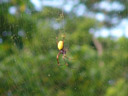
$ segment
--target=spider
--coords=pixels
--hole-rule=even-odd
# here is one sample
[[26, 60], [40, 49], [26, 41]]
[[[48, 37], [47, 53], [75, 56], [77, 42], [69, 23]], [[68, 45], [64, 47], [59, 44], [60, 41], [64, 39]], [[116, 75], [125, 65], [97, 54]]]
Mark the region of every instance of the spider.
[[58, 65], [60, 65], [59, 62], [59, 57], [61, 53], [63, 55], [63, 59], [66, 65], [68, 65], [65, 60], [65, 56], [67, 59], [66, 53], [66, 49], [64, 49], [64, 40], [65, 36], [62, 36], [63, 40], [62, 41], [58, 41], [58, 37], [56, 37], [57, 46], [59, 51], [58, 55], [57, 56], [57, 61]]

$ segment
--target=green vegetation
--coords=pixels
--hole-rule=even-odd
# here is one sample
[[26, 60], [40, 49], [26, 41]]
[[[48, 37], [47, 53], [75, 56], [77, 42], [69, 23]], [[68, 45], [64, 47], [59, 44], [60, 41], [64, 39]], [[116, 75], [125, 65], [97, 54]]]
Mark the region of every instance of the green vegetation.
[[[1, 0], [0, 3], [0, 66], [0, 96], [128, 96], [128, 38], [124, 37], [118, 38], [116, 41], [113, 37], [103, 38], [94, 38], [93, 34], [89, 32], [91, 28], [99, 28], [103, 26], [113, 27], [113, 25], [107, 22], [98, 22], [95, 18], [91, 18], [84, 16], [76, 16], [73, 12], [69, 13], [64, 12], [64, 18], [61, 10], [57, 8], [47, 7], [43, 7], [42, 11], [37, 11], [29, 0], [7, 0], [7, 2]], [[58, 51], [56, 43], [56, 35], [60, 40], [62, 34], [66, 34], [65, 43], [65, 47], [68, 48], [67, 56], [73, 59], [71, 60], [67, 60], [69, 66], [66, 66], [60, 55], [60, 64], [63, 66], [58, 66], [56, 58]], [[89, 10], [94, 12], [98, 12], [98, 10], [93, 10], [92, 5], [96, 3], [100, 2], [100, 0], [95, 0], [97, 2], [93, 2], [94, 0], [80, 0], [82, 4], [89, 6]], [[121, 17], [125, 17], [126, 14], [127, 4], [125, 5], [123, 1], [119, 1], [124, 5], [126, 9], [122, 10], [120, 15], [117, 11], [112, 13], [106, 13], [110, 17], [116, 14]], [[15, 14], [10, 14], [9, 9], [13, 7], [17, 8]], [[115, 0], [111, 0], [112, 2]]]

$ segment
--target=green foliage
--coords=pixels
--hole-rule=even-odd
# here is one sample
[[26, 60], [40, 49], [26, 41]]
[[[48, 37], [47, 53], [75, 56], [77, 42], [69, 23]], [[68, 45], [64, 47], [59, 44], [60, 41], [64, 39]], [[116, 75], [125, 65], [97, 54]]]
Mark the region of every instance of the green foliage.
[[128, 86], [124, 84], [127, 82], [123, 79], [121, 79], [117, 81], [115, 86], [113, 86], [107, 89], [107, 92], [106, 96], [127, 96], [128, 92], [127, 93]]
[[[93, 40], [93, 35], [88, 31], [92, 28], [94, 28], [97, 22], [94, 18], [84, 17], [85, 16], [78, 17], [73, 14], [68, 14], [65, 12], [62, 14], [61, 10], [57, 8], [45, 7], [40, 11], [36, 11], [33, 6], [29, 0], [9, 0], [6, 2], [0, 1], [0, 40], [4, 40], [0, 44], [0, 95], [3, 96], [40, 96], [127, 96], [128, 82], [128, 64], [128, 39], [124, 37], [119, 38], [118, 40], [114, 40], [110, 38], [95, 38], [102, 44], [103, 51], [100, 57]], [[58, 67], [56, 57], [58, 53], [56, 42], [57, 35], [60, 41], [64, 33], [66, 35], [64, 43], [65, 43], [65, 48], [67, 48], [67, 55], [71, 60], [66, 59], [66, 61], [70, 66], [66, 66], [62, 58], [62, 54], [59, 59], [61, 66]], [[16, 7], [17, 10], [15, 14], [10, 14], [8, 10], [11, 7]], [[87, 1], [88, 6], [95, 2]], [[83, 4], [85, 1], [80, 0]], [[28, 9], [30, 12], [29, 14]], [[8, 33], [11, 32], [11, 34]]]

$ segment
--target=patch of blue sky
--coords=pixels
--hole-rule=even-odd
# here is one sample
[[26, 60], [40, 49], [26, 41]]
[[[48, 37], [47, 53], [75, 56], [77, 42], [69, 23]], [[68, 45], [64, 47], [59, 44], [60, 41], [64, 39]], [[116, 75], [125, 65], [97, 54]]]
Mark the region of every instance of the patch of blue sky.
[[102, 13], [97, 13], [96, 15], [95, 13], [95, 17], [98, 21], [102, 21], [101, 22], [105, 20], [105, 15]]
[[[70, 0], [67, 2], [65, 3], [64, 1], [66, 0], [31, 0], [31, 2], [36, 6], [34, 7], [38, 10], [41, 10], [42, 8], [42, 6], [49, 6], [61, 8], [63, 7], [64, 10], [68, 12], [70, 12], [73, 6], [79, 2], [78, 0]], [[104, 28], [104, 27], [99, 30], [97, 30], [99, 31], [94, 33], [96, 33], [95, 36], [99, 36], [106, 37], [110, 36], [119, 37], [124, 36], [128, 37], [128, 21], [127, 19], [124, 19], [124, 21], [123, 19], [121, 23], [120, 21], [120, 24], [110, 29]], [[124, 6], [117, 2], [110, 3], [109, 1], [103, 1], [100, 3], [95, 5], [95, 7], [100, 8], [107, 11], [113, 11], [111, 10], [117, 11], [115, 10], [120, 11], [124, 9]], [[85, 14], [88, 13], [84, 11], [86, 11], [86, 7], [81, 4], [82, 5], [79, 5], [77, 10], [75, 11], [78, 16], [80, 16]], [[99, 21], [104, 21], [105, 19], [105, 15], [102, 13], [97, 13], [96, 15], [95, 13], [95, 18]], [[117, 23], [116, 20], [117, 22], [117, 18], [113, 18], [113, 22], [112, 20], [113, 23]], [[65, 4], [64, 5], [64, 6], [61, 5]]]
[[116, 26], [111, 29], [111, 35], [118, 37], [123, 36], [124, 36], [128, 37], [127, 33], [128, 35], [128, 20], [127, 19], [123, 19], [121, 23], [120, 24]]
[[[109, 1], [102, 1], [102, 2], [98, 4], [98, 8], [103, 9], [107, 11], [114, 11], [112, 10], [117, 11], [115, 10], [119, 11], [124, 10], [124, 6], [120, 4], [120, 3], [116, 1], [112, 3]], [[96, 4], [96, 6], [97, 6], [97, 5]]]
[[56, 7], [61, 7], [64, 2], [64, 0], [42, 0], [42, 4], [44, 5]]
[[42, 8], [42, 4], [40, 0], [31, 0], [31, 1], [34, 5], [36, 10], [41, 10]]
[[118, 25], [110, 29], [108, 29], [104, 27], [102, 28], [96, 32], [95, 36], [100, 37], [98, 36], [106, 37], [111, 36], [115, 37], [119, 37], [123, 36], [128, 37], [128, 20], [127, 19], [123, 19], [121, 23]]
[[87, 9], [86, 6], [82, 5], [84, 4], [79, 4], [79, 6], [75, 9], [77, 10], [74, 10], [77, 16], [81, 16], [84, 15]]
[[[78, 3], [78, 0], [73, 1], [75, 0], [70, 0], [67, 2], [64, 1], [66, 0], [31, 0], [31, 1], [35, 6], [35, 7], [37, 10], [41, 10], [42, 6], [50, 6], [60, 8], [64, 7], [63, 8], [64, 10], [68, 12], [70, 12], [73, 6]], [[62, 6], [63, 5], [65, 6]]]
[[17, 10], [18, 9], [14, 6], [13, 6], [9, 8], [9, 13], [11, 14], [15, 14]]

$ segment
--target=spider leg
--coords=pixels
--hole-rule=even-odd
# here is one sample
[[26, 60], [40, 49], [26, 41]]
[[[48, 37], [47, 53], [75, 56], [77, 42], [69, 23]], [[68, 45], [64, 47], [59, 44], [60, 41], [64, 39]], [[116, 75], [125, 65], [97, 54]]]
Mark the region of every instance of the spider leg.
[[66, 58], [69, 60], [73, 60], [70, 58], [65, 55], [65, 59]]
[[[66, 59], [71, 60], [75, 60], [71, 58], [70, 58], [65, 55], [64, 55]], [[69, 48], [65, 48], [66, 54], [68, 50], [68, 49]]]
[[61, 52], [59, 52], [57, 56], [57, 61], [58, 65], [60, 65], [59, 62], [59, 56]]
[[65, 53], [63, 56], [63, 59], [66, 65], [68, 66], [68, 64], [65, 60]]

